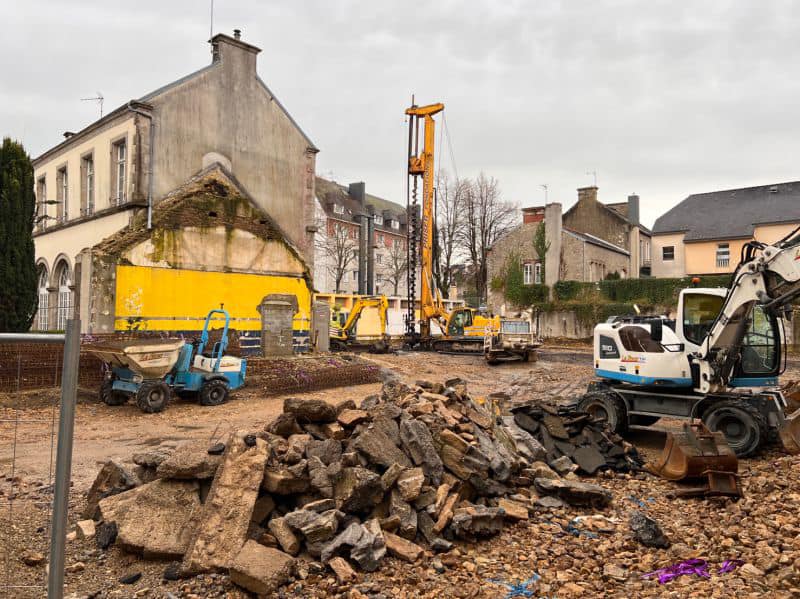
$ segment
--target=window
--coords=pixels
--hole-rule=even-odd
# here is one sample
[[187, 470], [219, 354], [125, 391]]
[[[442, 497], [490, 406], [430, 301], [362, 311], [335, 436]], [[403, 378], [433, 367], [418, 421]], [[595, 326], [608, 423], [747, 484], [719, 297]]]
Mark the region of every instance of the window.
[[393, 244], [396, 249], [399, 249], [401, 245], [401, 240], [396, 238], [393, 240]]
[[533, 264], [529, 263], [525, 263], [523, 266], [523, 283], [526, 285], [531, 285], [533, 282]]
[[662, 248], [662, 259], [665, 261], [670, 261], [674, 260], [674, 246], [666, 246]]
[[730, 263], [730, 249], [728, 243], [718, 243], [716, 251], [716, 266], [719, 268], [725, 268], [729, 267]]
[[651, 332], [642, 327], [637, 325], [623, 326], [619, 331], [620, 340], [623, 346], [626, 350], [635, 352], [658, 353], [663, 353], [664, 349], [662, 345], [651, 338]]
[[127, 201], [126, 192], [126, 168], [127, 150], [126, 141], [122, 140], [112, 145], [112, 156], [114, 171], [113, 182], [114, 180], [114, 205], [120, 205]]
[[641, 263], [646, 264], [650, 262], [650, 244], [649, 240], [645, 239], [640, 239], [639, 243], [640, 259]]
[[400, 226], [399, 220], [393, 219], [391, 220], [390, 221], [390, 225], [392, 229], [394, 229], [399, 230]]
[[82, 173], [81, 186], [82, 204], [81, 215], [91, 215], [94, 211], [94, 169], [93, 154], [83, 157], [81, 168]]
[[352, 280], [354, 281], [358, 281], [358, 270], [354, 270], [353, 272], [352, 270]]
[[541, 263], [536, 262], [534, 266], [534, 283], [537, 284], [542, 284], [542, 280]]
[[333, 207], [333, 212], [336, 214], [344, 214], [344, 206], [340, 204], [334, 204]]
[[778, 360], [777, 343], [779, 339], [779, 334], [777, 330], [775, 319], [768, 314], [762, 306], [755, 304], [753, 308], [747, 331], [744, 337], [739, 371], [744, 375], [758, 375], [773, 374], [779, 365]]
[[383, 219], [382, 215], [377, 215], [377, 213], [374, 217], [374, 224], [377, 225], [383, 225]]
[[46, 178], [43, 176], [38, 179], [37, 184], [37, 223], [39, 227], [43, 229], [46, 227], [47, 219], [46, 217], [47, 213], [47, 191]]
[[377, 243], [382, 245], [385, 244], [385, 237], [383, 233], [377, 233], [376, 237], [377, 239]]
[[57, 222], [65, 222], [68, 214], [68, 176], [67, 167], [65, 166], [57, 171]]
[[39, 300], [38, 311], [38, 329], [42, 331], [48, 330], [49, 322], [48, 314], [49, 310], [48, 274], [47, 269], [43, 266], [41, 266], [39, 271], [38, 286], [38, 296]]
[[58, 276], [58, 300], [56, 330], [65, 330], [67, 321], [72, 315], [72, 300], [71, 279], [68, 265], [63, 261], [59, 267]]
[[683, 333], [686, 340], [696, 345], [700, 345], [705, 338], [710, 328], [720, 311], [724, 301], [723, 297], [698, 293], [688, 293], [683, 296]]
[[376, 263], [378, 264], [382, 264], [382, 255], [380, 254], [376, 254], [375, 257]]

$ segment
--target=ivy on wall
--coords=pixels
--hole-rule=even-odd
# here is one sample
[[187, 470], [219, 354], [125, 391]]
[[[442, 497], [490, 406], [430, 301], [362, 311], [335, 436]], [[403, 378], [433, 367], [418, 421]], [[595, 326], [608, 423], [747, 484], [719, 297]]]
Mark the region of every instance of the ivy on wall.
[[525, 284], [522, 260], [518, 253], [512, 252], [507, 258], [502, 275], [491, 280], [491, 288], [496, 291], [502, 290], [505, 298], [508, 302], [520, 308], [525, 308], [548, 301], [549, 291], [548, 286], [541, 284]]

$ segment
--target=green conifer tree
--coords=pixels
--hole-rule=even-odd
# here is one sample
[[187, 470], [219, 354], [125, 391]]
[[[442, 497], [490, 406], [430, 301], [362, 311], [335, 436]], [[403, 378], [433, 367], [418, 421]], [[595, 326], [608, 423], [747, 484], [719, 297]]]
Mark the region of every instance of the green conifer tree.
[[30, 328], [38, 303], [34, 244], [32, 234], [35, 215], [35, 199], [33, 179], [33, 168], [29, 157], [20, 143], [5, 138], [0, 149], [0, 280], [0, 332], [25, 332]]

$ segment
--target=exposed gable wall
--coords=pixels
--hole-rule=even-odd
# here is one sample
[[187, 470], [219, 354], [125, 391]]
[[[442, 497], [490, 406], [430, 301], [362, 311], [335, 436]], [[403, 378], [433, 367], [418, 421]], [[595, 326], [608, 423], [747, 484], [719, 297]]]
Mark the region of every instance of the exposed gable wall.
[[269, 214], [302, 252], [307, 263], [313, 264], [313, 234], [305, 231], [313, 216], [315, 149], [257, 77], [254, 53], [227, 45], [218, 63], [177, 86], [169, 88], [147, 100], [154, 106], [155, 124], [155, 178], [154, 196], [157, 200], [180, 185], [200, 169], [205, 155], [213, 151], [224, 156], [230, 161], [232, 172], [263, 210]]

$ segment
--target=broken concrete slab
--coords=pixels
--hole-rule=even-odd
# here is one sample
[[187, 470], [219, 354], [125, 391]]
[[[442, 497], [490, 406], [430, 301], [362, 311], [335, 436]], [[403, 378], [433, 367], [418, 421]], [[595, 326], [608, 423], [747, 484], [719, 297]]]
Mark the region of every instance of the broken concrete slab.
[[341, 557], [333, 557], [327, 564], [335, 574], [340, 584], [348, 584], [356, 578], [356, 573], [345, 559]]
[[423, 552], [422, 548], [411, 541], [389, 532], [384, 532], [386, 548], [389, 554], [405, 561], [412, 563], [416, 562], [421, 556]]
[[367, 421], [370, 417], [368, 412], [364, 410], [350, 409], [345, 409], [339, 413], [337, 420], [338, 420], [339, 424], [346, 428], [352, 428], [359, 424]]
[[292, 434], [302, 433], [303, 431], [299, 425], [294, 415], [294, 414], [283, 412], [272, 421], [265, 427], [265, 430], [271, 433], [282, 437], [287, 438]]
[[143, 555], [147, 558], [174, 558], [183, 556], [189, 546], [191, 531], [189, 524], [194, 513], [201, 508], [197, 481], [179, 481], [159, 479], [123, 493], [110, 496], [100, 501], [99, 509], [102, 520], [106, 523], [114, 523], [117, 529], [116, 542], [125, 550]]
[[606, 459], [597, 449], [590, 445], [586, 445], [580, 447], [575, 450], [572, 457], [575, 463], [579, 466], [580, 470], [587, 474], [593, 474], [601, 468], [606, 468]]
[[505, 512], [505, 515], [507, 519], [515, 521], [527, 520], [529, 517], [528, 510], [526, 506], [506, 498], [501, 498], [498, 502], [498, 507], [502, 508]]
[[125, 467], [120, 461], [110, 460], [103, 465], [87, 495], [87, 502], [83, 514], [84, 518], [91, 518], [96, 519], [98, 515], [98, 504], [102, 499], [134, 488], [139, 482], [132, 472]]
[[208, 443], [204, 441], [194, 441], [179, 445], [170, 455], [158, 465], [156, 472], [158, 478], [191, 480], [196, 479], [208, 479], [213, 477], [223, 457], [219, 455], [212, 455], [208, 453]]
[[268, 455], [268, 446], [264, 440], [256, 437], [251, 447], [246, 441], [251, 439], [247, 431], [240, 431], [231, 435], [230, 439], [226, 444], [226, 451], [212, 484], [207, 500], [195, 519], [195, 528], [191, 543], [182, 563], [182, 572], [195, 573], [226, 568], [230, 566], [244, 543], [261, 483]]
[[442, 461], [436, 450], [430, 431], [424, 423], [414, 419], [407, 418], [401, 421], [399, 432], [403, 448], [411, 457], [415, 465], [420, 466], [431, 484], [436, 485], [440, 484], [444, 468]]
[[450, 527], [456, 537], [474, 542], [481, 538], [493, 536], [501, 532], [504, 524], [505, 511], [501, 508], [493, 508], [481, 506], [471, 506], [455, 510]]
[[283, 412], [294, 415], [298, 423], [302, 424], [311, 423], [331, 423], [336, 421], [337, 416], [335, 407], [320, 399], [310, 399], [288, 398], [284, 400], [283, 408]]
[[601, 507], [608, 505], [611, 501], [613, 496], [611, 492], [598, 485], [562, 479], [538, 478], [534, 480], [534, 487], [541, 493], [550, 495], [554, 495], [572, 505], [583, 505]]
[[323, 440], [311, 440], [306, 447], [306, 456], [309, 458], [316, 457], [326, 466], [341, 460], [342, 456], [342, 445], [340, 441], [335, 439], [327, 439]]
[[352, 467], [353, 468], [343, 468], [334, 485], [334, 497], [340, 510], [349, 513], [362, 513], [369, 510], [380, 502], [383, 497], [383, 487], [380, 476], [366, 468]]
[[366, 456], [370, 463], [388, 468], [394, 464], [398, 464], [404, 467], [409, 467], [412, 465], [410, 460], [385, 432], [375, 427], [371, 427], [360, 434], [352, 445], [353, 447]]
[[423, 485], [425, 481], [423, 469], [418, 467], [404, 470], [398, 477], [396, 483], [403, 500], [409, 502], [413, 501], [419, 497]]
[[289, 581], [295, 571], [295, 560], [290, 556], [276, 549], [264, 546], [250, 539], [241, 547], [230, 566], [230, 577], [232, 582], [261, 597], [272, 596], [278, 589]]
[[278, 495], [291, 495], [306, 492], [311, 484], [308, 476], [299, 476], [293, 473], [289, 468], [282, 466], [267, 466], [263, 475], [261, 486], [268, 492]]
[[295, 556], [299, 553], [301, 545], [300, 540], [283, 518], [284, 517], [272, 518], [268, 523], [268, 528], [277, 541], [281, 548], [288, 554]]

